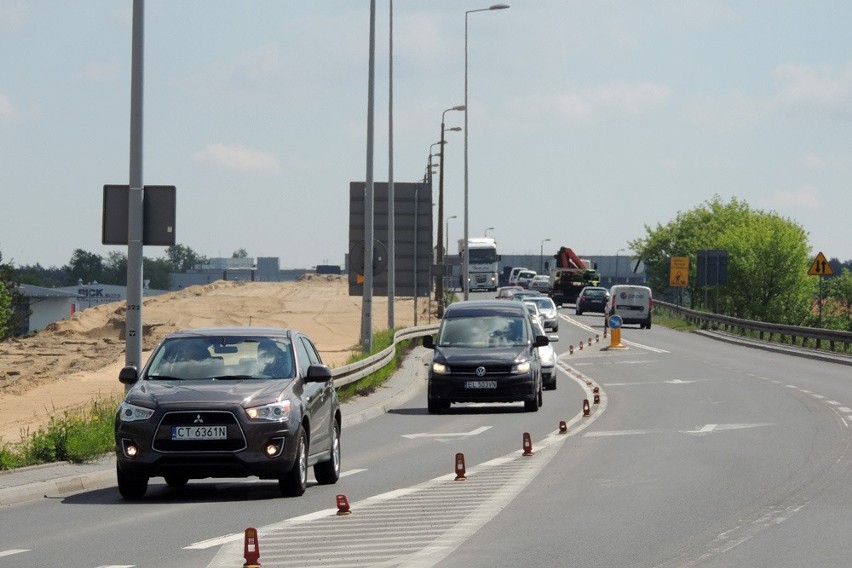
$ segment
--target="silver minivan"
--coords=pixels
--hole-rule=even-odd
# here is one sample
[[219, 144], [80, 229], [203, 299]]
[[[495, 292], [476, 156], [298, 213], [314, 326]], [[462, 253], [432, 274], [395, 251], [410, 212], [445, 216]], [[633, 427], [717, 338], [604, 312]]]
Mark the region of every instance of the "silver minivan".
[[653, 306], [652, 291], [648, 286], [628, 285], [613, 285], [610, 290], [610, 295], [605, 314], [605, 326], [609, 326], [609, 318], [613, 315], [620, 316], [624, 324], [639, 324], [640, 328], [650, 329], [652, 321], [651, 313]]

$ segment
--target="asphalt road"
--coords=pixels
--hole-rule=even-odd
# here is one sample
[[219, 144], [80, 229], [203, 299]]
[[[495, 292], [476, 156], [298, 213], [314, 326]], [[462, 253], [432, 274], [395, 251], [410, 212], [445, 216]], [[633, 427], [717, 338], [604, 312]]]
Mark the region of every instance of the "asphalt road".
[[[302, 498], [280, 499], [276, 483], [236, 480], [199, 481], [178, 492], [155, 480], [144, 502], [124, 503], [112, 487], [4, 507], [0, 519], [0, 566], [165, 566], [210, 567], [243, 565], [243, 530], [257, 527], [262, 566], [572, 566], [589, 567], [774, 566], [833, 566], [849, 565], [852, 491], [852, 387], [850, 367], [747, 348], [655, 326], [650, 330], [623, 329], [624, 349], [606, 349], [609, 339], [600, 337], [602, 315], [578, 316], [564, 309], [557, 346], [561, 356], [557, 390], [544, 392], [544, 405], [537, 413], [525, 413], [521, 404], [455, 406], [446, 416], [426, 413], [424, 352], [411, 362], [421, 377], [412, 384], [412, 397], [372, 419], [343, 428], [343, 477], [336, 486], [311, 486]], [[593, 385], [601, 388], [601, 402], [582, 417], [582, 403]], [[346, 495], [352, 514], [336, 516], [336, 495]], [[463, 454], [467, 479], [455, 480], [456, 453]], [[522, 455], [528, 433], [533, 456]], [[566, 421], [568, 433], [559, 433], [559, 421]]]

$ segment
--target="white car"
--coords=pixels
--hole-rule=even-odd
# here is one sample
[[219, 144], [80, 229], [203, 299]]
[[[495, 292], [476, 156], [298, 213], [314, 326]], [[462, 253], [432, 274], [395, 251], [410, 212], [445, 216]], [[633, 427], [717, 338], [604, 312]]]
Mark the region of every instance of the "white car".
[[513, 267], [508, 278], [508, 285], [512, 286], [517, 285], [517, 278], [521, 271], [525, 271], [530, 270], [524, 267]]
[[519, 272], [516, 280], [516, 284], [525, 288], [529, 288], [530, 284], [537, 274], [533, 271], [529, 270]]
[[[555, 390], [557, 385], [556, 380], [556, 368], [557, 356], [551, 344], [559, 340], [558, 335], [547, 335], [550, 343], [545, 346], [536, 348], [539, 354], [541, 362], [542, 384], [542, 388], [546, 390]], [[537, 335], [546, 335], [544, 330], [539, 322], [533, 321], [534, 330]]]
[[532, 290], [536, 290], [545, 293], [549, 292], [551, 288], [550, 277], [546, 275], [536, 275], [529, 284], [528, 288]]

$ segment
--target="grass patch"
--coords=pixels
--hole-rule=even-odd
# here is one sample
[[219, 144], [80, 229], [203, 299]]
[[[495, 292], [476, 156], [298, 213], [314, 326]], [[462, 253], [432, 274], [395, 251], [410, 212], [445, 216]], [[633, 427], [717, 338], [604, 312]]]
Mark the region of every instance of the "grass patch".
[[61, 415], [51, 416], [48, 425], [38, 429], [34, 433], [23, 432], [21, 441], [14, 443], [7, 443], [0, 445], [0, 471], [21, 467], [61, 461], [76, 463], [83, 463], [96, 459], [113, 450], [114, 446], [114, 419], [116, 410], [121, 398], [96, 398], [86, 407], [64, 411]]
[[691, 332], [701, 329], [701, 327], [690, 322], [673, 311], [655, 306], [653, 313], [653, 324], [660, 325], [678, 331]]
[[[394, 358], [389, 364], [375, 372], [353, 383], [337, 388], [338, 397], [342, 403], [356, 396], [366, 396], [373, 392], [390, 378], [399, 367], [407, 352], [411, 350], [415, 340], [400, 341], [396, 346]], [[360, 353], [352, 356], [345, 364], [350, 364], [366, 358], [382, 351], [392, 345], [395, 330], [387, 330], [374, 334], [371, 353]]]

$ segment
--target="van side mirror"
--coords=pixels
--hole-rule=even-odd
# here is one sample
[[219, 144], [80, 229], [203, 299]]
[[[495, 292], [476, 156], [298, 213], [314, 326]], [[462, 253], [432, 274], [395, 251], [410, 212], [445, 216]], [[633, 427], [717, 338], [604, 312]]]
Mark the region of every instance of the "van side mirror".
[[435, 348], [434, 340], [432, 335], [427, 335], [422, 337], [422, 343], [423, 347], [434, 350]]

